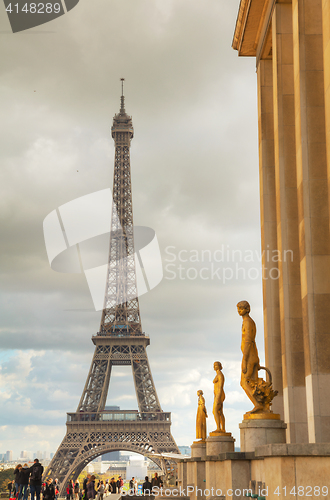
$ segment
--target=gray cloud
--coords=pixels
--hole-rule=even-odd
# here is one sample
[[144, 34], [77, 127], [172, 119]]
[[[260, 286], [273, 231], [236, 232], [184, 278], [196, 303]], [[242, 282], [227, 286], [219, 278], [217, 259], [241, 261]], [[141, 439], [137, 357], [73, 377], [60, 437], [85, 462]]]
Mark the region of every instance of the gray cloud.
[[[43, 240], [42, 223], [47, 214], [59, 206], [76, 198], [112, 185], [114, 151], [110, 131], [113, 116], [119, 109], [119, 77], [125, 76], [126, 110], [132, 115], [135, 132], [131, 152], [134, 216], [135, 224], [152, 227], [157, 233], [165, 267], [168, 245], [177, 250], [216, 251], [224, 245], [232, 249], [260, 251], [256, 97], [256, 81], [253, 59], [239, 59], [230, 46], [239, 2], [207, 0], [201, 3], [194, 0], [124, 0], [82, 0], [69, 14], [33, 31], [12, 35], [2, 33], [10, 28], [4, 12], [0, 11], [2, 119], [1, 123], [0, 215], [1, 227], [0, 250], [0, 335], [3, 359], [0, 384], [3, 411], [0, 435], [1, 450], [32, 449], [37, 442], [54, 452], [64, 434], [65, 411], [75, 411], [86, 378], [94, 347], [89, 338], [99, 329], [100, 313], [92, 312], [92, 302], [84, 275], [55, 273], [49, 266]], [[248, 405], [239, 386], [240, 336], [240, 320], [234, 307], [238, 300], [251, 300], [253, 317], [257, 321], [259, 351], [263, 351], [261, 281], [239, 277], [225, 284], [217, 279], [209, 280], [168, 279], [169, 273], [165, 270], [165, 278], [159, 286], [140, 299], [143, 329], [152, 337], [148, 353], [156, 386], [165, 410], [173, 412], [173, 433], [179, 444], [190, 444], [194, 438], [195, 394], [200, 384], [205, 386], [208, 408], [212, 406], [213, 357], [222, 357], [227, 371], [228, 399], [227, 414], [231, 422], [231, 430], [238, 439], [237, 425]], [[128, 409], [135, 405], [131, 374], [123, 374], [112, 381], [109, 399]], [[257, 259], [249, 267], [261, 266]]]

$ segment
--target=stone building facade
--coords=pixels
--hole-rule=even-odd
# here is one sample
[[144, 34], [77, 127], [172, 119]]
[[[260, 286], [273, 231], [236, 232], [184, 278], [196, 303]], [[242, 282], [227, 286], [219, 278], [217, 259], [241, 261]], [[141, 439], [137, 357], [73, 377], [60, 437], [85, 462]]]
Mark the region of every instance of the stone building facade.
[[[330, 208], [329, 191], [330, 169], [330, 0], [241, 0], [232, 46], [240, 56], [256, 57], [258, 89], [259, 152], [262, 240], [264, 275], [263, 286], [266, 363], [273, 374], [274, 387], [279, 390], [279, 396], [274, 401], [273, 410], [281, 414], [287, 425], [287, 443], [330, 443], [330, 247], [329, 220]], [[278, 262], [271, 261], [278, 250]]]

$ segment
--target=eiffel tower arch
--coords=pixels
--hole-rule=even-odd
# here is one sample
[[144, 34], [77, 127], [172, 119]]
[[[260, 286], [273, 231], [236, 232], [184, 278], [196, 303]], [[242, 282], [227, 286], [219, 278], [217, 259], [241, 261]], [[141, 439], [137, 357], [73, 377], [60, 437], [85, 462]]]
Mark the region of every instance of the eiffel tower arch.
[[[120, 112], [115, 115], [111, 131], [115, 144], [115, 155], [112, 214], [108, 271], [104, 304], [99, 332], [91, 338], [96, 348], [83, 392], [76, 412], [67, 414], [67, 432], [45, 473], [45, 478], [51, 477], [59, 480], [60, 495], [64, 494], [65, 488], [69, 480], [75, 480], [86, 465], [97, 457], [108, 452], [122, 450], [139, 453], [152, 459], [157, 465], [162, 466], [159, 458], [152, 458], [153, 453], [157, 454], [167, 452], [180, 453], [171, 434], [171, 414], [162, 410], [158, 399], [149, 364], [146, 349], [150, 342], [149, 337], [142, 331], [136, 280], [130, 160], [130, 143], [133, 136], [132, 118], [125, 113], [124, 96], [122, 91]], [[112, 367], [118, 365], [131, 365], [138, 406], [138, 411], [106, 411], [105, 406], [108, 393]]]

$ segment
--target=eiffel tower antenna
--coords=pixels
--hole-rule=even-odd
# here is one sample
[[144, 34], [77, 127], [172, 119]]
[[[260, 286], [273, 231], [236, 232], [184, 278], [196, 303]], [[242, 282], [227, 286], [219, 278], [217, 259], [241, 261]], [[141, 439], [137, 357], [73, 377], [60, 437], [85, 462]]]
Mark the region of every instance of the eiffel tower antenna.
[[[111, 133], [115, 143], [115, 151], [112, 212], [108, 271], [104, 302], [99, 332], [91, 338], [96, 348], [83, 392], [76, 413], [68, 413], [67, 424], [67, 432], [64, 438], [45, 473], [45, 479], [58, 477], [60, 494], [64, 496], [65, 488], [70, 480], [75, 480], [90, 461], [101, 455], [112, 451], [125, 450], [150, 456], [150, 453], [179, 452], [170, 430], [171, 422], [171, 414], [162, 411], [153, 381], [146, 351], [146, 347], [150, 344], [150, 339], [142, 332], [136, 278], [130, 157], [130, 144], [134, 134], [132, 118], [126, 114], [124, 104], [123, 77], [121, 81], [122, 89], [120, 112], [114, 116]], [[112, 368], [116, 365], [131, 365], [139, 411], [109, 411], [105, 409]], [[161, 466], [161, 459], [154, 457], [154, 462]]]

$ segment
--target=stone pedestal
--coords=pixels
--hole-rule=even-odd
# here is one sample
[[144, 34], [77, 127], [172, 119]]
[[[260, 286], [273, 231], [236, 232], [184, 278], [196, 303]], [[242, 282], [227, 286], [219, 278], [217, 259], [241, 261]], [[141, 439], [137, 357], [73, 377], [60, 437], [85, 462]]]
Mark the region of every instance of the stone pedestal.
[[239, 425], [240, 429], [240, 434], [241, 452], [254, 452], [256, 447], [268, 444], [282, 443], [286, 443], [286, 431], [287, 425], [282, 420], [274, 419], [251, 419], [245, 420]]
[[235, 440], [230, 433], [221, 433], [223, 434], [212, 433], [206, 440], [206, 456], [215, 456], [221, 453], [232, 452], [236, 451], [234, 446]]
[[205, 459], [206, 455], [206, 442], [204, 441], [194, 441], [192, 445], [191, 446], [191, 457], [194, 458], [201, 457], [199, 458]]

